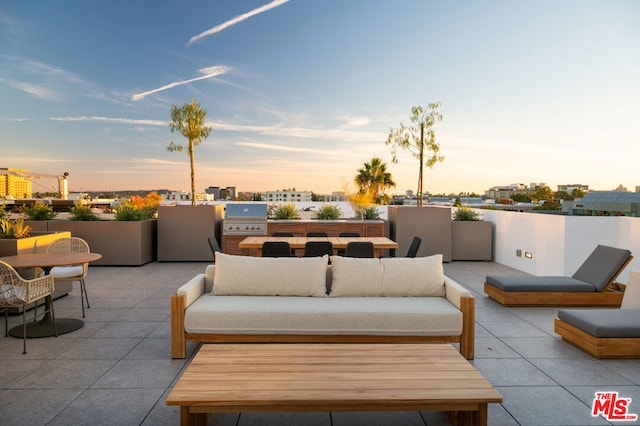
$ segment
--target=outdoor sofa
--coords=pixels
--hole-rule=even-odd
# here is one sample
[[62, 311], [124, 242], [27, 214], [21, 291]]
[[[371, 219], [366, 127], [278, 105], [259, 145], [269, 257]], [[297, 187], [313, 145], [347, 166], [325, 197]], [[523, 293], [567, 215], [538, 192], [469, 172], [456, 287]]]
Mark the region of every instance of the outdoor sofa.
[[416, 258], [350, 258], [332, 255], [329, 267], [328, 256], [303, 258], [293, 257], [269, 258], [231, 255], [216, 253], [215, 263], [180, 287], [171, 298], [171, 349], [173, 358], [186, 358], [186, 342], [321, 342], [325, 343], [418, 342], [447, 342], [459, 344], [459, 351], [466, 359], [474, 359], [474, 343], [475, 299], [469, 291], [444, 274], [441, 255]]
[[624, 285], [614, 282], [618, 276], [633, 258], [629, 250], [600, 245], [599, 244], [578, 269], [571, 277], [559, 276], [487, 276], [484, 285], [484, 292], [491, 298], [505, 306], [580, 306], [619, 307], [622, 301], [624, 293]]
[[597, 358], [640, 358], [640, 272], [631, 270], [620, 309], [611, 308], [607, 309], [560, 309], [554, 323], [554, 329], [563, 339]]

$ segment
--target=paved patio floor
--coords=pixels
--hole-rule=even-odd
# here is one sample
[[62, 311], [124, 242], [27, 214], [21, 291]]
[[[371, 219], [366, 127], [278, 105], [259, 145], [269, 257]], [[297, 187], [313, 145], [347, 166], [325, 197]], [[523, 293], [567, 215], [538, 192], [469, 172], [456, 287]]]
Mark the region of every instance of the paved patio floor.
[[[190, 360], [171, 360], [170, 352], [169, 296], [182, 284], [205, 268], [206, 263], [154, 263], [138, 267], [90, 267], [87, 285], [91, 308], [87, 311], [84, 328], [56, 338], [28, 339], [28, 354], [22, 356], [22, 340], [11, 337], [0, 337], [0, 425], [179, 425], [179, 410], [164, 403], [169, 390]], [[640, 414], [640, 360], [597, 360], [561, 340], [553, 331], [554, 308], [505, 308], [484, 296], [482, 289], [484, 276], [488, 274], [521, 275], [517, 271], [496, 263], [476, 262], [453, 262], [445, 265], [445, 272], [472, 291], [476, 297], [476, 358], [471, 362], [505, 398], [503, 404], [491, 404], [489, 408], [489, 425], [595, 425], [612, 424], [601, 417], [590, 416], [595, 391], [616, 391], [623, 397], [632, 398], [630, 412]], [[449, 425], [444, 413], [430, 412], [373, 413], [333, 412], [280, 414], [258, 413], [239, 413], [212, 416], [211, 424], [226, 426], [273, 425], [390, 425]], [[74, 283], [74, 292], [54, 302], [57, 317], [82, 318], [78, 284]], [[21, 316], [10, 317], [10, 326], [20, 324]], [[193, 356], [198, 344], [189, 344], [189, 357]], [[640, 424], [640, 422], [617, 422], [613, 424]]]

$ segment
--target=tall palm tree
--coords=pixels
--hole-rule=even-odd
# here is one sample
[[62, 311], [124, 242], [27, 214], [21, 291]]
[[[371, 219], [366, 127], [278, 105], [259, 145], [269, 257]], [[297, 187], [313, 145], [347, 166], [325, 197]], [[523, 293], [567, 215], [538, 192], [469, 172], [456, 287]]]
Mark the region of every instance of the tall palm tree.
[[207, 110], [203, 108], [193, 99], [191, 103], [185, 102], [181, 108], [174, 104], [171, 109], [171, 116], [170, 129], [172, 133], [176, 131], [183, 135], [188, 141], [188, 146], [177, 145], [172, 141], [166, 149], [170, 152], [187, 150], [186, 151], [190, 158], [191, 178], [192, 206], [196, 205], [195, 161], [194, 158], [194, 147], [200, 144], [202, 140], [208, 137], [213, 127], [206, 126], [205, 121]]
[[355, 176], [354, 181], [359, 188], [359, 193], [364, 194], [369, 194], [372, 200], [376, 200], [376, 202], [380, 202], [386, 189], [397, 186], [393, 180], [391, 173], [387, 171], [387, 165], [378, 157], [372, 158], [370, 163], [364, 163], [362, 168], [357, 170], [358, 174]]

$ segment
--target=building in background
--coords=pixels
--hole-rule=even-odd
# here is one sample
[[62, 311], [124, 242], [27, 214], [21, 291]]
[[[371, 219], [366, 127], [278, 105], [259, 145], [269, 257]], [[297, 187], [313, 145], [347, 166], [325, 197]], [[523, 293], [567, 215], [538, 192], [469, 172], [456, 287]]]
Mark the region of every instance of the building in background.
[[205, 189], [205, 197], [207, 201], [224, 200], [234, 200], [237, 198], [236, 191], [236, 187], [234, 186], [223, 188], [216, 186], [210, 186]]
[[311, 191], [281, 190], [283, 191], [278, 190], [274, 191], [267, 191], [266, 197], [268, 202], [311, 202], [312, 200]]
[[0, 197], [25, 198], [32, 198], [32, 183], [29, 177], [27, 176], [28, 170], [12, 168], [0, 168]]
[[602, 191], [595, 191], [587, 193], [580, 201], [574, 203], [570, 210], [570, 215], [589, 216], [621, 216], [640, 217], [640, 192]]

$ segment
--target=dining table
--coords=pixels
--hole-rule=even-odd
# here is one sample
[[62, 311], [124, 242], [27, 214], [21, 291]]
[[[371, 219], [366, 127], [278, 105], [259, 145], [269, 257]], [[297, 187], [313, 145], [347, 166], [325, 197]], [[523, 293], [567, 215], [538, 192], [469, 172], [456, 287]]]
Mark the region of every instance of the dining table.
[[306, 242], [313, 241], [328, 241], [332, 243], [334, 249], [345, 249], [349, 242], [370, 242], [374, 245], [375, 257], [381, 257], [385, 249], [398, 249], [398, 243], [386, 237], [294, 237], [256, 236], [248, 236], [237, 245], [242, 249], [256, 249], [259, 257], [261, 256], [262, 246], [265, 242], [288, 242], [292, 250], [299, 249], [304, 249]]
[[[89, 262], [93, 262], [102, 258], [101, 254], [92, 252], [86, 253], [53, 253], [41, 252], [39, 253], [27, 253], [1, 257], [0, 260], [10, 265], [15, 269], [26, 269], [41, 268], [46, 276], [50, 273], [52, 268], [56, 266], [64, 266], [77, 265]], [[26, 338], [37, 338], [54, 336], [53, 329], [53, 323], [55, 320], [56, 330], [58, 335], [71, 332], [83, 327], [84, 323], [82, 320], [73, 318], [55, 318], [51, 313], [50, 307], [53, 302], [51, 295], [45, 297], [45, 313], [42, 319], [27, 324], [26, 333]], [[9, 334], [14, 337], [23, 337], [23, 327], [20, 325], [9, 330]]]

